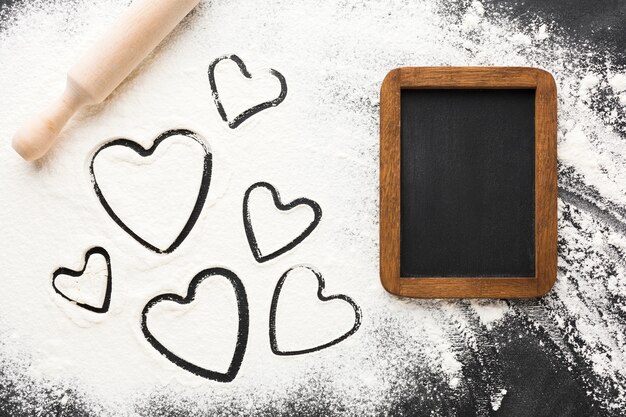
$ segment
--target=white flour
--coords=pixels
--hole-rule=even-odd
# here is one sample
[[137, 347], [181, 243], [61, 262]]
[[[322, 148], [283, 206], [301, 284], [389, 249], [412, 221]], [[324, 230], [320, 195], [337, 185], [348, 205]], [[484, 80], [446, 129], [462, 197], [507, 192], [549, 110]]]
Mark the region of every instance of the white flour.
[[[0, 33], [0, 73], [2, 144], [0, 148], [0, 226], [3, 231], [0, 303], [0, 359], [12, 369], [18, 391], [30, 383], [60, 387], [75, 387], [89, 406], [103, 415], [134, 415], [160, 394], [173, 403], [213, 407], [229, 404], [234, 415], [281, 403], [310, 379], [324, 381], [339, 412], [358, 415], [384, 409], [391, 399], [410, 395], [410, 389], [393, 383], [411, 363], [448, 381], [452, 390], [462, 388], [463, 352], [459, 350], [459, 337], [469, 350], [477, 346], [475, 318], [490, 328], [506, 318], [509, 309], [500, 301], [480, 303], [404, 300], [388, 295], [378, 282], [378, 104], [380, 83], [388, 71], [397, 66], [480, 65], [539, 66], [555, 75], [559, 92], [559, 155], [562, 168], [572, 167], [587, 185], [596, 189], [606, 207], [626, 207], [626, 143], [613, 128], [625, 117], [614, 109], [591, 110], [600, 92], [617, 96], [626, 89], [623, 72], [593, 65], [587, 60], [594, 52], [554, 35], [551, 21], [521, 28], [473, 1], [461, 15], [440, 2], [361, 2], [224, 1], [204, 2], [148, 61], [103, 104], [83, 112], [73, 119], [49, 156], [39, 164], [25, 163], [9, 147], [10, 138], [22, 120], [61, 92], [67, 67], [124, 10], [127, 0], [78, 0], [70, 2], [33, 1], [19, 7]], [[165, 255], [148, 251], [120, 229], [98, 203], [88, 175], [89, 158], [97, 147], [114, 138], [129, 138], [147, 147], [160, 133], [173, 128], [191, 129], [206, 139], [213, 155], [213, 172], [207, 200], [193, 230], [175, 252]], [[250, 315], [250, 333], [245, 357], [235, 381], [227, 384], [202, 379], [175, 366], [148, 345], [140, 330], [141, 310], [149, 299], [164, 292], [184, 295], [194, 274], [209, 267], [224, 267], [238, 274], [247, 290]], [[268, 337], [269, 302], [279, 277], [289, 268], [300, 263], [312, 265], [324, 275], [327, 294], [347, 294], [362, 308], [363, 324], [353, 336], [330, 348], [307, 355], [284, 357], [271, 354]], [[624, 324], [589, 306], [607, 304], [609, 294], [626, 294], [624, 267], [611, 273], [608, 290], [595, 282], [594, 261], [579, 259], [577, 283], [588, 288], [583, 299], [572, 289], [569, 277], [561, 271], [555, 290], [545, 302], [545, 317], [538, 325], [555, 329], [555, 344], [567, 332], [558, 319], [563, 315], [581, 320], [577, 335], [586, 345], [580, 352], [602, 378], [622, 382], [626, 376]], [[325, 214], [315, 231], [294, 249], [262, 265], [254, 261], [243, 229], [241, 207], [244, 190], [257, 181], [269, 181], [287, 198], [307, 197], [319, 203]], [[241, 57], [254, 77], [272, 67], [284, 74], [290, 91], [282, 104], [253, 116], [234, 131], [221, 120], [211, 97], [206, 68], [216, 57], [233, 53]], [[92, 246], [103, 246], [110, 254], [114, 280], [110, 311], [104, 316], [62, 305], [50, 285], [51, 273], [60, 266], [81, 268], [85, 251]], [[583, 212], [584, 233], [561, 224], [560, 238], [602, 251], [609, 246], [626, 254], [624, 231], [598, 222]], [[163, 176], [150, 194], [160, 205], [152, 216], [179, 210], [178, 189], [168, 192], [170, 176]], [[598, 396], [607, 407], [626, 406], [623, 390], [613, 398]], [[493, 409], [498, 409], [508, 390], [494, 386]], [[127, 178], [113, 169], [106, 174], [121, 183]], [[176, 329], [181, 334], [197, 331], [192, 323]], [[246, 108], [233, 97], [247, 98], [235, 93], [227, 106]], [[226, 96], [229, 84], [227, 74], [221, 92]], [[181, 167], [193, 162], [181, 153]], [[532, 315], [523, 303], [515, 311]], [[75, 401], [59, 392], [60, 402]]]

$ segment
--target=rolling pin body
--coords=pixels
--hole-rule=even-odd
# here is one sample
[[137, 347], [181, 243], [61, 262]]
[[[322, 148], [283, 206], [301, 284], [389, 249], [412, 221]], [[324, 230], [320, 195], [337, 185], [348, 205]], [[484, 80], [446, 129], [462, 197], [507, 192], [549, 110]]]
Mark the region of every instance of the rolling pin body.
[[62, 96], [41, 114], [18, 130], [13, 139], [13, 147], [26, 160], [38, 159], [46, 153], [64, 126], [74, 113], [84, 106], [100, 103], [109, 96], [112, 92], [200, 1], [198, 0], [135, 0], [111, 30], [96, 43], [68, 72], [66, 88]]

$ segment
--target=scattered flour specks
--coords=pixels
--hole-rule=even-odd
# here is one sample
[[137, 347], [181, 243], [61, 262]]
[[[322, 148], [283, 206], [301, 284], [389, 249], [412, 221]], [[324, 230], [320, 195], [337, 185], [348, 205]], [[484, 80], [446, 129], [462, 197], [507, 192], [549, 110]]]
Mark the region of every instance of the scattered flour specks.
[[492, 396], [491, 402], [491, 406], [494, 411], [496, 411], [500, 409], [502, 401], [507, 392], [506, 388], [501, 390], [496, 394]]
[[626, 90], [626, 74], [615, 74], [614, 76], [610, 78], [609, 83], [612, 88], [613, 88], [614, 92], [618, 93], [623, 91]]

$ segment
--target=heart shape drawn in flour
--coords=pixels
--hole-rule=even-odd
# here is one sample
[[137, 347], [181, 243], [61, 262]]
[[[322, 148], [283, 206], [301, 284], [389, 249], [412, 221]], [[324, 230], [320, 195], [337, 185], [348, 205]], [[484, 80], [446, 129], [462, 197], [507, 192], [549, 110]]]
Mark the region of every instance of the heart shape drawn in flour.
[[[211, 268], [199, 272], [190, 283], [185, 297], [170, 293], [156, 296], [147, 303], [142, 312], [141, 326], [144, 337], [160, 354], [179, 367], [198, 376], [220, 382], [230, 382], [236, 377], [243, 360], [247, 344], [249, 328], [249, 314], [247, 296], [242, 282], [233, 272], [224, 268]], [[210, 369], [206, 365], [197, 365], [198, 360], [182, 357], [190, 354], [189, 348], [196, 344], [200, 345], [203, 327], [203, 323], [195, 324], [194, 329], [179, 325], [184, 315], [203, 307], [210, 309], [216, 307], [213, 302], [206, 305], [193, 305], [201, 302], [196, 300], [198, 287], [207, 280], [207, 284], [222, 285], [219, 289], [230, 291], [231, 285], [235, 295], [236, 306], [232, 305], [237, 317], [237, 331], [219, 323], [215, 326], [213, 335], [208, 342], [212, 344], [217, 344], [225, 333], [230, 330], [235, 340], [234, 352], [226, 370], [222, 372]], [[167, 341], [158, 338], [151, 326], [157, 327], [159, 323], [158, 318], [148, 320], [151, 310], [155, 313], [160, 303], [165, 304], [169, 302], [176, 308], [185, 308], [187, 313], [181, 314], [170, 307], [163, 307], [166, 317], [173, 327], [169, 327], [171, 333], [178, 332], [178, 338], [190, 338], [182, 346], [187, 348], [187, 354], [174, 353], [170, 347], [166, 347]], [[212, 294], [215, 304], [232, 302], [225, 298], [222, 290]], [[167, 335], [167, 328], [161, 327], [159, 337], [165, 339]], [[221, 320], [221, 317], [210, 317], [210, 319]], [[206, 353], [202, 350], [201, 355], [207, 357]], [[230, 355], [229, 351], [220, 353]], [[175, 341], [180, 343], [185, 341]]]
[[269, 73], [278, 79], [281, 89], [279, 95], [275, 98], [255, 105], [245, 110], [233, 118], [229, 119], [225, 110], [219, 94], [215, 77], [215, 71], [216, 67], [221, 61], [230, 60], [234, 62], [238, 67], [242, 75], [247, 79], [251, 79], [252, 77], [242, 60], [236, 55], [225, 55], [214, 60], [210, 65], [208, 69], [208, 76], [214, 102], [223, 121], [227, 122], [228, 126], [232, 129], [236, 128], [247, 119], [259, 112], [269, 108], [278, 106], [285, 98], [287, 94], [287, 85], [286, 80], [281, 73], [273, 69], [269, 69]]
[[[57, 294], [80, 307], [92, 312], [99, 313], [105, 313], [109, 310], [112, 288], [112, 277], [110, 257], [107, 251], [101, 247], [95, 247], [88, 250], [85, 255], [84, 267], [78, 271], [63, 267], [58, 268], [53, 274], [52, 281], [53, 288]], [[104, 262], [101, 262], [100, 268], [94, 266], [95, 262], [92, 257], [100, 256]]]
[[197, 133], [183, 129], [165, 131], [155, 139], [151, 147], [146, 149], [139, 144], [129, 139], [117, 139], [106, 143], [94, 152], [89, 167], [91, 180], [97, 197], [108, 215], [130, 236], [145, 247], [157, 253], [167, 254], [175, 250], [186, 238], [194, 226], [200, 214], [208, 193], [211, 177], [212, 155], [206, 143]]
[[[291, 356], [315, 352], [337, 344], [354, 334], [359, 328], [361, 324], [361, 311], [357, 304], [348, 296], [340, 294], [328, 296], [323, 295], [325, 284], [322, 274], [310, 266], [301, 265], [290, 268], [282, 275], [277, 284], [272, 299], [270, 311], [269, 334], [271, 350], [274, 354], [282, 356]], [[315, 306], [309, 306], [313, 300], [308, 294], [303, 294], [306, 281], [311, 278], [315, 278], [317, 287], [317, 298], [322, 304], [316, 302]], [[291, 348], [279, 347], [277, 333], [281, 334], [282, 345], [291, 344]], [[321, 309], [325, 306], [335, 309], [327, 313], [324, 319]], [[285, 284], [290, 276], [297, 276], [291, 279], [291, 288], [285, 289]], [[284, 341], [290, 339], [290, 344]], [[343, 324], [342, 328], [336, 328]], [[354, 316], [353, 321], [350, 315]]]
[[[321, 207], [315, 201], [305, 198], [298, 198], [290, 202], [285, 204], [281, 202], [279, 194], [275, 187], [266, 182], [257, 182], [249, 187], [244, 194], [243, 205], [243, 217], [244, 227], [248, 242], [252, 252], [257, 262], [262, 263], [277, 257], [292, 249], [305, 239], [317, 226], [321, 222], [322, 212]], [[263, 188], [270, 191], [275, 207], [281, 211], [286, 213], [295, 208], [301, 206], [308, 206], [312, 211], [314, 216], [312, 221], [293, 239], [279, 248], [264, 255], [259, 247], [257, 236], [253, 228], [250, 213], [250, 197], [253, 191], [259, 188]], [[281, 228], [277, 225], [271, 225], [277, 233]]]

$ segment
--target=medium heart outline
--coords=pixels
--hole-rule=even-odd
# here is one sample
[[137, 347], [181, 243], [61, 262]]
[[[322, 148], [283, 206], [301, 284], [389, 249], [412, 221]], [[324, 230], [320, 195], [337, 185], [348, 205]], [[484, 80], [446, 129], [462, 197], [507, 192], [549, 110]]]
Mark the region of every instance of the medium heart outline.
[[281, 88], [279, 95], [274, 99], [258, 104], [247, 109], [238, 115], [234, 119], [229, 120], [220, 98], [215, 78], [215, 69], [218, 63], [224, 60], [230, 60], [236, 63], [240, 71], [247, 79], [253, 78], [243, 61], [235, 54], [220, 56], [210, 64], [208, 70], [208, 77], [213, 99], [219, 113], [223, 121], [226, 122], [231, 129], [235, 129], [242, 123], [249, 118], [259, 112], [269, 108], [278, 106], [286, 98], [287, 92], [287, 85], [285, 77], [278, 71], [270, 68], [269, 72], [279, 80]]
[[[110, 257], [107, 251], [103, 248], [98, 246], [90, 249], [85, 253], [83, 269], [79, 270], [73, 270], [65, 267], [61, 267], [54, 271], [52, 277], [52, 286], [56, 293], [65, 299], [78, 306], [92, 312], [101, 314], [106, 313], [109, 309], [112, 291], [112, 273]], [[64, 294], [56, 285], [56, 281], [59, 276], [64, 275], [75, 277], [81, 276], [86, 270], [90, 257], [95, 254], [99, 254], [104, 257], [107, 268], [107, 286], [105, 292], [105, 296], [101, 307], [96, 307], [89, 304], [77, 302]]]
[[[273, 353], [279, 356], [292, 356], [316, 352], [335, 345], [346, 339], [355, 333], [361, 327], [362, 316], [360, 307], [349, 297], [343, 294], [337, 294], [329, 296], [324, 296], [325, 282], [321, 273], [312, 267], [305, 265], [297, 265], [287, 270], [280, 278], [273, 293], [270, 310], [269, 331], [270, 346]], [[278, 348], [276, 333], [276, 316], [278, 303], [281, 291], [285, 281], [290, 273], [297, 268], [304, 268], [310, 270], [316, 277], [318, 281], [318, 285], [317, 296], [320, 301], [325, 302], [338, 299], [346, 302], [351, 305], [355, 313], [355, 322], [351, 330], [345, 333], [341, 336], [329, 342], [311, 348], [289, 351], [283, 351]]]
[[[91, 159], [89, 170], [91, 181], [98, 199], [107, 213], [115, 222], [119, 226], [135, 240], [148, 249], [160, 254], [167, 254], [173, 252], [184, 240], [193, 228], [201, 212], [207, 196], [210, 184], [212, 172], [212, 155], [203, 139], [196, 133], [190, 130], [184, 129], [175, 129], [166, 131], [159, 135], [153, 142], [149, 148], [145, 148], [140, 144], [129, 139], [121, 138], [106, 143], [96, 150]], [[178, 235], [166, 250], [158, 248], [142, 238], [123, 222], [111, 207], [102, 192], [97, 182], [94, 170], [94, 163], [97, 156], [101, 151], [113, 146], [123, 146], [131, 149], [142, 157], [147, 157], [153, 154], [159, 145], [167, 139], [176, 136], [184, 136], [193, 140], [200, 144], [205, 151], [202, 178], [197, 198], [193, 208], [187, 221]]]
[[[246, 292], [242, 282], [236, 274], [225, 268], [218, 267], [206, 269], [198, 273], [190, 282], [186, 296], [182, 296], [172, 293], [161, 294], [151, 299], [142, 310], [141, 327], [143, 335], [153, 348], [175, 365], [198, 376], [220, 382], [231, 382], [236, 376], [243, 361], [248, 340], [249, 326], [249, 312]], [[157, 340], [147, 327], [147, 315], [153, 306], [163, 301], [172, 301], [178, 304], [187, 305], [194, 301], [197, 288], [205, 279], [218, 276], [228, 279], [234, 289], [237, 302], [239, 320], [236, 345], [232, 360], [226, 373], [217, 372], [199, 366], [187, 361], [169, 350]]]
[[[244, 228], [249, 245], [254, 256], [257, 262], [262, 263], [277, 257], [292, 249], [308, 237], [321, 221], [322, 214], [322, 210], [319, 204], [312, 200], [302, 197], [285, 204], [281, 202], [279, 193], [274, 186], [266, 182], [257, 182], [249, 187], [244, 194], [243, 205], [243, 216]], [[304, 231], [293, 240], [277, 250], [266, 255], [262, 254], [252, 227], [249, 206], [249, 198], [252, 191], [260, 187], [268, 189], [272, 195], [274, 205], [281, 211], [288, 211], [296, 206], [305, 205], [311, 208], [314, 214], [314, 219]]]

